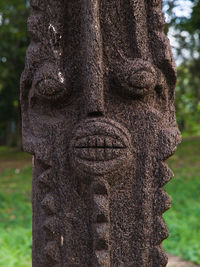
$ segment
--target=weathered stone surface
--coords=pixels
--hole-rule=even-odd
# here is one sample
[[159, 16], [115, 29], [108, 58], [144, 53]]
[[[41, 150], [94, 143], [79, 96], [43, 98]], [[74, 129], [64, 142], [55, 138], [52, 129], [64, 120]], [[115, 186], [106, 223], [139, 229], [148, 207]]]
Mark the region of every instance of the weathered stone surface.
[[176, 80], [176, 70], [168, 40], [163, 32], [164, 22], [161, 0], [131, 0], [127, 1], [117, 0], [87, 0], [83, 1], [61, 0], [32, 0], [28, 28], [31, 38], [31, 43], [27, 51], [26, 65], [21, 80], [21, 99], [23, 122], [23, 139], [24, 149], [34, 155], [33, 194], [33, 267], [92, 267], [129, 267], [157, 267], [166, 266], [167, 258], [162, 248], [162, 240], [168, 237], [168, 231], [161, 214], [170, 207], [170, 199], [162, 188], [173, 176], [164, 161], [173, 154], [181, 138], [176, 124], [174, 105], [174, 91]]

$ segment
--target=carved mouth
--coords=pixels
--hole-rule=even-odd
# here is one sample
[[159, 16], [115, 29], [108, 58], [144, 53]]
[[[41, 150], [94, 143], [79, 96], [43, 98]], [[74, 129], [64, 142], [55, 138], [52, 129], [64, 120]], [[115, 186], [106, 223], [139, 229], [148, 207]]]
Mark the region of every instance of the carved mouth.
[[104, 161], [111, 160], [120, 156], [121, 156], [124, 151], [123, 150], [127, 148], [123, 141], [116, 136], [92, 135], [94, 136], [81, 137], [83, 138], [78, 139], [75, 145], [75, 156], [79, 157], [79, 158], [91, 161]]
[[130, 148], [131, 146], [131, 140], [129, 132], [120, 124], [114, 121], [105, 119], [89, 119], [85, 121], [75, 130], [73, 138], [70, 145], [71, 163], [74, 169], [83, 171], [88, 173], [101, 174], [111, 171], [119, 166], [124, 162], [128, 161], [128, 159], [131, 154]]

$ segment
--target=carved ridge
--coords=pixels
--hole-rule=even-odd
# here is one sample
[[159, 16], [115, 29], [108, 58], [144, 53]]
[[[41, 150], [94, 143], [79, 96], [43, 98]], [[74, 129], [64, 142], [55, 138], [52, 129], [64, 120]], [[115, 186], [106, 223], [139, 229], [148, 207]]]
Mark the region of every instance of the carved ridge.
[[[161, 16], [162, 12], [162, 1], [160, 1], [160, 4], [151, 6], [148, 10], [148, 21], [151, 21], [151, 23], [148, 23], [149, 35], [150, 44], [152, 53], [153, 53], [154, 63], [156, 65], [162, 69], [167, 81], [172, 89], [175, 85], [176, 81], [176, 68], [175, 64], [170, 47], [169, 41], [167, 37], [164, 32], [164, 28], [165, 20], [164, 15]], [[156, 51], [157, 46], [161, 46], [163, 48], [161, 52], [158, 55], [158, 51]], [[164, 52], [164, 57], [163, 54], [163, 50]], [[170, 75], [170, 79], [168, 78]]]

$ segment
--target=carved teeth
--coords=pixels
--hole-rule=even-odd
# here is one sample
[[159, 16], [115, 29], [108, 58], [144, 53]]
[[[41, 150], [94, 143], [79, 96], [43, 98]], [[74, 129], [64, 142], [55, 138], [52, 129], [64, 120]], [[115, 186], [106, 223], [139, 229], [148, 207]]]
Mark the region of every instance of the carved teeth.
[[105, 138], [104, 141], [105, 143], [103, 144], [107, 147], [113, 148], [111, 147], [113, 147], [113, 142], [114, 142], [113, 138], [109, 137]]
[[101, 135], [103, 136], [94, 136], [84, 137], [78, 140], [75, 145], [75, 155], [80, 158], [83, 159], [93, 161], [100, 161], [111, 160], [116, 158], [120, 156], [125, 151], [122, 151], [126, 148], [124, 145], [121, 140], [111, 137]]
[[96, 145], [95, 143], [96, 147], [100, 147], [105, 148], [105, 137], [103, 138], [99, 136], [96, 137], [96, 143], [95, 141]]
[[80, 149], [76, 149], [75, 154], [78, 157], [84, 160], [95, 161], [100, 161], [111, 160], [121, 156], [123, 152], [118, 149], [114, 150], [116, 149], [108, 148], [104, 149], [100, 148], [78, 148]]
[[75, 145], [75, 148], [83, 149], [86, 148], [96, 148], [101, 149], [99, 148], [108, 149], [106, 148], [111, 149], [109, 148], [116, 149], [121, 149], [125, 148], [125, 147], [121, 140], [120, 140], [115, 137], [103, 136], [103, 135], [101, 136], [93, 136], [85, 137], [78, 139]]
[[121, 142], [122, 141], [120, 141], [116, 139], [115, 138], [112, 142], [112, 147], [115, 148], [115, 147], [118, 148], [123, 148], [123, 146]]
[[97, 145], [97, 138], [94, 136], [91, 136], [83, 138], [84, 142], [84, 146], [89, 148], [89, 147], [93, 148], [91, 147], [96, 147]]

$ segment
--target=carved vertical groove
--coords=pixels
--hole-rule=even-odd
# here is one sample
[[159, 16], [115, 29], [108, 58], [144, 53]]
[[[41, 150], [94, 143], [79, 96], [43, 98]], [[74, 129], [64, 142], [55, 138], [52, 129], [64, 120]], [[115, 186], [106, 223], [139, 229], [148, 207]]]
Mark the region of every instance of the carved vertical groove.
[[[163, 73], [159, 78], [159, 83], [162, 89], [163, 97], [167, 97], [166, 105], [170, 112], [169, 115], [167, 124], [172, 126], [171, 128], [163, 129], [158, 135], [158, 148], [162, 150], [158, 153], [154, 163], [153, 164], [155, 168], [153, 175], [153, 212], [154, 216], [153, 227], [153, 233], [154, 231], [152, 242], [153, 246], [152, 255], [152, 266], [166, 266], [167, 262], [167, 257], [165, 252], [162, 248], [162, 241], [167, 238], [169, 234], [167, 226], [162, 217], [163, 213], [171, 207], [171, 200], [163, 188], [164, 185], [170, 181], [173, 176], [172, 172], [164, 162], [168, 158], [174, 153], [177, 146], [181, 140], [179, 131], [175, 122], [175, 118], [170, 115], [174, 114], [174, 89], [176, 81], [176, 68], [170, 46], [169, 41], [164, 32], [165, 18], [162, 9], [162, 0], [151, 0], [146, 4], [147, 14], [147, 23], [149, 35], [149, 42], [154, 63]], [[163, 91], [166, 84], [171, 92]], [[160, 47], [160, 50], [157, 48]]]

